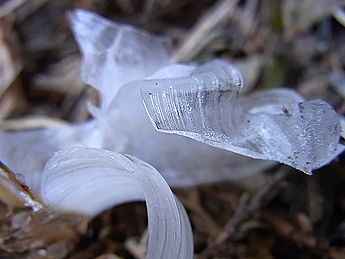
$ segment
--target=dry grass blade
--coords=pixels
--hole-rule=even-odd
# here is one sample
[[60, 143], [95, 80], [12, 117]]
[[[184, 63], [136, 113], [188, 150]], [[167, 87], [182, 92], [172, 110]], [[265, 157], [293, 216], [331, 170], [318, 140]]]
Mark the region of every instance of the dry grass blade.
[[1, 20], [0, 27], [0, 97], [16, 78], [21, 68], [21, 64], [18, 58], [14, 54], [13, 46], [10, 46], [10, 42], [7, 42], [7, 36], [12, 33], [9, 29], [11, 26], [2, 21]]
[[188, 35], [184, 41], [175, 53], [173, 57], [173, 61], [178, 62], [191, 60], [194, 57], [208, 44], [214, 35], [214, 31], [216, 27], [226, 22], [231, 16], [234, 11], [237, 4], [239, 0], [223, 0], [217, 2], [214, 7], [207, 12], [204, 16], [202, 16], [196, 24], [188, 34]]
[[27, 117], [19, 119], [9, 119], [0, 121], [0, 129], [7, 130], [27, 130], [41, 128], [54, 128], [59, 127], [66, 126], [67, 123], [65, 121], [58, 119], [51, 118], [39, 116], [29, 116], [31, 117]]

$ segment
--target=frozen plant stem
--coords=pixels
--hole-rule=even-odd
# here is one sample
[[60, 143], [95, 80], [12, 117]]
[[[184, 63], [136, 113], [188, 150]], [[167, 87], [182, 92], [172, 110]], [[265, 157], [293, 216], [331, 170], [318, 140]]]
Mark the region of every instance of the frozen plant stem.
[[[2, 162], [0, 160], [0, 176], [5, 177], [8, 182], [10, 183], [9, 190], [13, 191], [15, 195], [21, 199], [24, 203], [27, 206], [31, 207], [34, 212], [36, 212], [42, 209], [43, 207], [42, 203], [37, 200], [34, 196], [34, 195], [30, 193], [28, 187], [22, 185], [22, 183], [19, 183], [15, 176], [15, 173], [10, 169]], [[5, 183], [4, 181], [1, 182]]]

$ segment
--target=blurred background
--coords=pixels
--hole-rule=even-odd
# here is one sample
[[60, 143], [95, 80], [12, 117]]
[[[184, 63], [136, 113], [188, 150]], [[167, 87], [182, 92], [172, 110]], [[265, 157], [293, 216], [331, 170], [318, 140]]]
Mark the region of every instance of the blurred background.
[[[98, 98], [96, 91], [82, 83], [79, 76], [80, 54], [71, 33], [67, 13], [75, 8], [84, 8], [116, 21], [133, 25], [154, 33], [168, 36], [172, 41], [174, 62], [204, 62], [216, 57], [232, 61], [241, 71], [244, 78], [244, 92], [261, 89], [285, 86], [293, 88], [308, 99], [319, 98], [332, 104], [340, 115], [345, 115], [345, 1], [331, 0], [163, 0], [60, 0], [2, 0], [0, 4], [0, 128], [4, 130], [21, 130], [56, 126], [61, 124], [81, 122], [90, 118], [86, 106], [88, 100], [97, 104]], [[338, 160], [317, 171], [313, 177], [281, 166], [238, 182], [221, 183], [174, 191], [185, 206], [191, 219], [194, 233], [195, 252], [196, 258], [345, 258], [345, 159], [343, 154]], [[144, 203], [135, 203], [117, 207], [100, 215], [72, 242], [57, 246], [53, 241], [41, 258], [143, 258], [145, 251], [146, 212]], [[25, 242], [18, 243], [18, 233], [10, 227], [17, 211], [0, 210], [0, 230], [9, 227], [7, 235], [0, 231], [0, 258], [38, 258], [38, 252], [29, 245], [38, 240], [35, 228], [27, 228]], [[71, 219], [67, 216], [52, 224], [52, 229]]]

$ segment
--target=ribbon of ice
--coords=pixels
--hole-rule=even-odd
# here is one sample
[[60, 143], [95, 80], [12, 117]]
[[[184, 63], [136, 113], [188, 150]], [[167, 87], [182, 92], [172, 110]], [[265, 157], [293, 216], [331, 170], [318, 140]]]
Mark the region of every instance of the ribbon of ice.
[[[251, 173], [271, 166], [272, 162], [268, 161], [259, 161], [225, 151], [178, 136], [167, 135], [154, 130], [144, 108], [140, 91], [143, 84], [141, 80], [148, 77], [166, 79], [186, 76], [196, 67], [192, 65], [168, 65], [170, 49], [166, 39], [148, 34], [128, 26], [120, 26], [92, 13], [78, 9], [70, 16], [74, 34], [82, 53], [83, 58], [82, 67], [82, 79], [101, 92], [100, 109], [92, 107], [92, 112], [96, 119], [97, 126], [101, 136], [101, 147], [118, 152], [131, 154], [153, 165], [163, 176], [170, 186], [183, 186], [243, 177]], [[113, 96], [111, 103], [102, 97]]]
[[339, 144], [340, 130], [340, 122], [339, 117], [330, 105], [320, 100], [305, 101], [301, 97], [291, 90], [283, 89], [264, 91], [240, 98], [239, 93], [242, 86], [242, 79], [238, 70], [230, 64], [222, 61], [216, 60], [196, 68], [185, 76], [172, 79], [154, 79], [141, 82], [141, 90], [146, 109], [155, 128], [159, 131], [185, 136], [216, 147], [254, 158], [261, 159], [274, 160], [291, 166], [309, 174], [314, 170], [328, 163], [344, 149], [343, 145]]
[[70, 14], [70, 19], [75, 38], [83, 55], [83, 59], [81, 71], [81, 76], [84, 82], [94, 87], [100, 92], [101, 98], [101, 109], [106, 109], [114, 98], [119, 89], [125, 84], [131, 81], [142, 79], [152, 74], [169, 63], [170, 43], [167, 38], [154, 36], [138, 29], [126, 25], [114, 23], [95, 14], [87, 11], [79, 9]]
[[[120, 27], [96, 15], [79, 10], [71, 17], [75, 35], [83, 54], [83, 79], [97, 88], [105, 96], [113, 96], [112, 103], [102, 98], [101, 107], [104, 115], [98, 118], [105, 138], [104, 147], [121, 152], [129, 152], [153, 164], [166, 178], [170, 184], [183, 185], [171, 179], [181, 170], [185, 174], [195, 174], [186, 168], [175, 168], [167, 162], [170, 158], [175, 164], [181, 164], [177, 159], [183, 154], [187, 156], [193, 153], [197, 159], [193, 159], [194, 167], [202, 170], [197, 161], [206, 161], [213, 166], [218, 158], [209, 154], [216, 152], [211, 147], [204, 152], [205, 147], [191, 142], [181, 143], [181, 138], [163, 136], [150, 130], [141, 103], [140, 90], [147, 111], [156, 129], [162, 132], [182, 135], [216, 147], [254, 158], [276, 161], [287, 164], [309, 174], [316, 169], [327, 163], [344, 150], [344, 146], [339, 144], [340, 125], [338, 116], [330, 105], [320, 100], [307, 101], [291, 90], [283, 89], [260, 92], [240, 99], [239, 92], [242, 86], [242, 79], [238, 70], [230, 64], [217, 60], [198, 67], [191, 65], [169, 65], [158, 71], [147, 80], [135, 81], [167, 63], [167, 44], [162, 38], [142, 37], [146, 35], [129, 27]], [[132, 71], [134, 64], [136, 72], [131, 79], [123, 77], [124, 72]], [[97, 33], [91, 31], [90, 22], [97, 25]], [[118, 137], [116, 141], [110, 141], [112, 133]], [[194, 183], [201, 182], [194, 175]], [[212, 168], [204, 173], [210, 176]], [[116, 82], [121, 82], [122, 88], [118, 87]], [[173, 158], [172, 153], [181, 154]]]
[[148, 218], [149, 234], [147, 258], [193, 258], [193, 239], [188, 217], [183, 207], [174, 196], [164, 179], [152, 166], [132, 156], [127, 156], [101, 149], [76, 147], [65, 151], [57, 152], [47, 164], [43, 176], [42, 189], [41, 193], [45, 202], [55, 208], [67, 209], [91, 216], [95, 216], [106, 209], [116, 205], [128, 202], [142, 200], [146, 200]]

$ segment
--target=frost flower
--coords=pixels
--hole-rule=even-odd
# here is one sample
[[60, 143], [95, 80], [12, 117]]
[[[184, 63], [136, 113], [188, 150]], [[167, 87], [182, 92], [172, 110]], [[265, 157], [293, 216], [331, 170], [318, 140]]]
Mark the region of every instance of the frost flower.
[[320, 100], [307, 101], [293, 90], [279, 89], [256, 92], [244, 97], [238, 97], [243, 83], [240, 71], [226, 61], [214, 60], [202, 65], [192, 64], [169, 64], [170, 48], [168, 39], [155, 36], [129, 26], [117, 24], [84, 10], [75, 10], [70, 16], [73, 31], [82, 53], [82, 79], [100, 92], [100, 107], [90, 106], [90, 112], [94, 118], [82, 124], [53, 129], [42, 129], [25, 132], [0, 132], [0, 159], [16, 172], [24, 175], [25, 183], [42, 198], [44, 202], [52, 207], [93, 216], [112, 206], [135, 200], [145, 200], [147, 205], [149, 228], [148, 258], [192, 258], [193, 246], [190, 225], [184, 209], [172, 193], [169, 186], [184, 186], [244, 177], [249, 173], [258, 172], [277, 162], [283, 163], [309, 174], [314, 170], [328, 163], [344, 151], [345, 146], [339, 143], [341, 125], [339, 117], [330, 105]]

